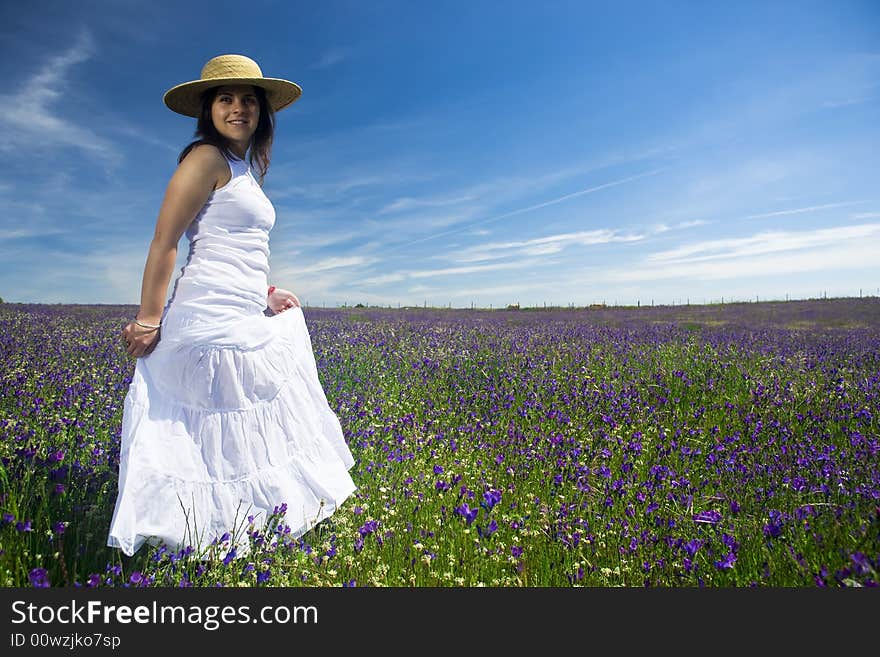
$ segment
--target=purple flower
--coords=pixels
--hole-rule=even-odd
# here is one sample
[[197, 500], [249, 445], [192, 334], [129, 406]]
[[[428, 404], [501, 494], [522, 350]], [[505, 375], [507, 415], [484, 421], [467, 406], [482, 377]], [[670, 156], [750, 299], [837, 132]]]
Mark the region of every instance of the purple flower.
[[782, 526], [774, 523], [769, 523], [764, 525], [763, 530], [765, 535], [771, 538], [776, 538], [780, 536], [782, 532]]
[[714, 510], [706, 510], [693, 515], [693, 519], [695, 523], [716, 524], [721, 520], [722, 516], [718, 511]]
[[523, 548], [519, 546], [515, 545], [514, 545], [512, 546], [511, 547], [511, 553], [514, 558], [520, 558], [523, 553]]
[[438, 465], [434, 465], [433, 468], [433, 473], [436, 475], [442, 474], [444, 472], [444, 468], [442, 466]]
[[463, 503], [458, 507], [456, 507], [455, 512], [464, 517], [466, 521], [467, 525], [469, 525], [474, 521], [477, 516], [478, 512], [478, 508], [471, 509], [467, 503]]
[[722, 542], [734, 553], [738, 552], [739, 547], [739, 543], [733, 537], [726, 533], [722, 533]]
[[866, 556], [866, 555], [860, 552], [855, 552], [849, 556], [855, 567], [855, 572], [861, 575], [865, 575], [869, 573], [871, 569], [870, 561]]
[[715, 567], [721, 570], [732, 569], [737, 560], [736, 555], [732, 552], [730, 552], [721, 560], [715, 562]]
[[142, 584], [144, 582], [144, 578], [141, 572], [135, 570], [131, 575], [129, 580], [131, 584], [138, 585]]
[[18, 521], [15, 526], [16, 530], [20, 532], [32, 532], [32, 520], [28, 520], [24, 522]]
[[236, 558], [237, 553], [236, 548], [232, 547], [234, 548], [230, 549], [226, 556], [224, 557], [223, 562], [224, 565], [227, 566]]
[[48, 572], [43, 568], [34, 568], [29, 573], [29, 578], [31, 585], [36, 588], [47, 588], [51, 586], [48, 577]]
[[86, 583], [87, 587], [92, 588], [96, 587], [100, 585], [102, 581], [102, 577], [97, 573], [93, 573], [89, 575]]
[[501, 501], [502, 491], [491, 489], [483, 493], [483, 505], [486, 510], [489, 511]]
[[478, 524], [478, 533], [481, 537], [485, 538], [489, 537], [496, 532], [498, 527], [494, 517], [484, 531]]
[[450, 489], [450, 484], [443, 480], [438, 480], [435, 484], [435, 488], [437, 491], [444, 492]]
[[692, 539], [683, 545], [685, 551], [689, 557], [693, 557], [702, 545], [702, 542], [698, 539]]
[[258, 573], [256, 578], [258, 584], [264, 583], [268, 581], [271, 575], [271, 570], [267, 568], [266, 570]]
[[361, 537], [364, 537], [376, 531], [378, 527], [378, 520], [372, 520], [363, 524], [358, 530]]

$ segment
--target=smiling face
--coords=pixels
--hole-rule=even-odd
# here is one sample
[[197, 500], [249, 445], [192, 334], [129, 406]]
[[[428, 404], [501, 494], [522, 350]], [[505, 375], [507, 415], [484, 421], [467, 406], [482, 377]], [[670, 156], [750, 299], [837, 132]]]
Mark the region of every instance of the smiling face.
[[211, 114], [213, 123], [217, 131], [230, 142], [231, 150], [238, 156], [243, 158], [250, 144], [251, 139], [256, 131], [260, 115], [260, 107], [258, 98], [253, 87], [249, 85], [220, 86], [211, 106]]

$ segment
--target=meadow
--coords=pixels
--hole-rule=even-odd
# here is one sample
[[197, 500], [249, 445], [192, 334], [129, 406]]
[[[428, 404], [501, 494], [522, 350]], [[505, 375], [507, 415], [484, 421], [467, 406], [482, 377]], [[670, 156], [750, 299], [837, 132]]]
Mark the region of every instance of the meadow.
[[877, 586], [880, 573], [880, 298], [865, 298], [636, 308], [483, 310], [347, 308], [304, 308], [321, 380], [357, 462], [351, 473], [359, 490], [338, 512], [296, 540], [278, 519], [250, 532], [252, 550], [242, 558], [222, 542], [212, 546], [213, 561], [205, 562], [191, 548], [145, 547], [129, 559], [105, 545], [116, 492], [122, 405], [135, 363], [121, 349], [119, 334], [136, 307], [0, 304], [0, 585], [9, 587], [262, 586], [433, 586], [819, 587]]

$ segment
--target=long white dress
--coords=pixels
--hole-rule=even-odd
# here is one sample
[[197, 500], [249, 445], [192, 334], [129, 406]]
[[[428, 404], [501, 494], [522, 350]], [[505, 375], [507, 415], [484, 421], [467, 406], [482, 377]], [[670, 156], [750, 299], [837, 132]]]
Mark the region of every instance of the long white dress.
[[311, 341], [302, 310], [296, 307], [270, 317], [265, 314], [269, 269], [269, 232], [275, 223], [275, 211], [245, 161], [231, 159], [229, 184], [214, 191], [186, 232], [190, 245], [189, 255], [163, 313], [161, 339], [152, 353], [137, 360], [133, 378], [124, 402], [118, 493], [107, 544], [131, 555], [146, 542], [201, 550], [228, 533], [239, 554], [247, 552], [249, 517], [258, 529], [275, 509], [287, 504], [285, 522], [295, 538], [335, 511], [356, 489], [348, 471], [354, 463], [337, 417], [329, 405], [318, 377]]

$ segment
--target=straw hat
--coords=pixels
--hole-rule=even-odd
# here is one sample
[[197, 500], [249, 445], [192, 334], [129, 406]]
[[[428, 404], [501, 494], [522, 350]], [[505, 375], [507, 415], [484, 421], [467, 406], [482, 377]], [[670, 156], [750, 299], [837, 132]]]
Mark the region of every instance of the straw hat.
[[246, 84], [262, 87], [266, 92], [268, 101], [272, 109], [276, 112], [290, 105], [300, 97], [302, 91], [298, 84], [286, 80], [264, 77], [260, 68], [255, 61], [243, 55], [228, 54], [215, 57], [208, 61], [201, 70], [201, 79], [176, 85], [165, 93], [163, 100], [171, 110], [187, 116], [198, 117], [201, 107], [201, 96], [208, 88], [225, 85]]

